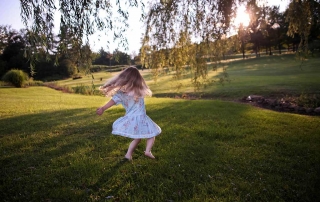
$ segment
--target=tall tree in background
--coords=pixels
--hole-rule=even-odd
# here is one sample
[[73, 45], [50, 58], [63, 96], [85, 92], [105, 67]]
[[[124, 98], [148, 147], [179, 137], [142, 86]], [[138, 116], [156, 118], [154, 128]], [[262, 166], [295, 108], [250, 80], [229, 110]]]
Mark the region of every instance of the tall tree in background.
[[320, 2], [318, 1], [313, 1], [309, 4], [311, 4], [311, 8], [312, 18], [312, 24], [309, 38], [310, 44], [309, 48], [312, 53], [313, 53], [315, 49], [320, 49]]
[[1, 39], [1, 57], [0, 59], [3, 61], [1, 67], [1, 74], [3, 74], [7, 71], [11, 69], [20, 69], [25, 71], [28, 72], [28, 66], [27, 59], [23, 56], [26, 45], [25, 34], [23, 30], [19, 32], [10, 28], [11, 27], [2, 27], [1, 30], [2, 30]]
[[247, 43], [250, 39], [250, 34], [247, 28], [247, 27], [244, 26], [243, 23], [240, 23], [238, 30], [238, 39], [240, 43], [240, 49], [244, 60], [244, 58], [246, 58], [245, 54], [246, 46]]
[[268, 20], [270, 24], [271, 28], [269, 31], [271, 36], [274, 41], [274, 45], [278, 48], [279, 54], [281, 54], [282, 44], [284, 41], [287, 30], [287, 27], [285, 21], [285, 17], [284, 13], [280, 13], [279, 11], [279, 7], [277, 6], [273, 6], [269, 8], [269, 15]]
[[315, 16], [311, 12], [315, 11], [319, 4], [319, 0], [298, 0], [296, 1], [292, 1], [289, 5], [287, 16], [287, 20], [289, 23], [288, 31], [287, 34], [292, 37], [295, 37], [297, 33], [298, 34], [300, 38], [299, 49], [298, 48], [299, 58], [303, 59], [307, 57], [309, 49], [308, 48], [309, 37], [311, 33], [311, 28], [315, 23], [319, 25], [319, 22], [315, 21]]
[[265, 8], [263, 7], [259, 7], [256, 3], [255, 1], [254, 1], [247, 4], [247, 10], [249, 14], [251, 21], [250, 20], [250, 25], [248, 26], [250, 34], [250, 42], [253, 43], [253, 47], [256, 57], [260, 57], [260, 52], [262, 44], [266, 45], [265, 44], [265, 40], [264, 40], [267, 35], [266, 26], [265, 15], [266, 17]]

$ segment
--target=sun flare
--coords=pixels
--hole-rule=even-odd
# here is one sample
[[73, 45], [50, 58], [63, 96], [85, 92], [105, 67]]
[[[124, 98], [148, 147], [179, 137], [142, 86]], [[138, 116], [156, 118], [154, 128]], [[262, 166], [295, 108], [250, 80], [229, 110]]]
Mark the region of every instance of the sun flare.
[[242, 22], [243, 26], [248, 26], [250, 22], [250, 18], [248, 13], [246, 11], [244, 6], [240, 6], [237, 11], [236, 16], [234, 22], [237, 27], [238, 27]]

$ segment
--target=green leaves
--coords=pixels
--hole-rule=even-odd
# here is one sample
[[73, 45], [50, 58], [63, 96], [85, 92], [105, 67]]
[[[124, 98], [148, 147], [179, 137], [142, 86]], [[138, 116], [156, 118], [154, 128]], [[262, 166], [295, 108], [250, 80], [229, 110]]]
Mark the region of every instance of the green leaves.
[[[128, 44], [124, 33], [128, 27], [127, 21], [129, 17], [129, 12], [124, 8], [126, 4], [130, 7], [137, 7], [139, 3], [135, 0], [129, 0], [124, 3], [119, 1], [113, 4], [109, 1], [105, 0], [94, 0], [90, 1], [86, 0], [59, 0], [59, 4], [55, 4], [55, 1], [51, 0], [38, 1], [36, 0], [26, 0], [20, 1], [21, 5], [21, 16], [25, 25], [28, 29], [28, 38], [29, 44], [26, 50], [26, 55], [30, 61], [31, 72], [35, 71], [34, 70], [37, 55], [42, 53], [51, 54], [56, 51], [54, 44], [55, 43], [53, 30], [54, 26], [54, 17], [57, 12], [60, 12], [61, 16], [60, 25], [60, 34], [64, 34], [62, 29], [67, 29], [72, 36], [73, 43], [79, 50], [78, 55], [82, 55], [79, 48], [88, 42], [88, 37], [97, 31], [106, 31], [106, 34], [113, 33], [116, 39], [120, 41], [121, 46], [126, 47]], [[116, 19], [117, 23], [113, 23], [114, 15], [113, 10], [113, 6], [118, 6], [118, 14]], [[62, 49], [66, 50], [70, 47], [63, 48], [63, 44], [60, 45]], [[56, 5], [60, 5], [57, 8]]]

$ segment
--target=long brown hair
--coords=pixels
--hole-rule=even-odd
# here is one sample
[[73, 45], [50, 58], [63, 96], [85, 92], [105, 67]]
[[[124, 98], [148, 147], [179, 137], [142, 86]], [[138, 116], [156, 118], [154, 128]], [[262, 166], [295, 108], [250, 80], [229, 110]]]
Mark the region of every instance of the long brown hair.
[[107, 81], [104, 85], [100, 87], [100, 91], [101, 89], [105, 95], [110, 96], [114, 94], [119, 90], [120, 90], [131, 95], [135, 97], [143, 97], [147, 95], [150, 96], [153, 94], [147, 85], [144, 79], [141, 75], [139, 71], [136, 67], [130, 66], [124, 70], [116, 76]]

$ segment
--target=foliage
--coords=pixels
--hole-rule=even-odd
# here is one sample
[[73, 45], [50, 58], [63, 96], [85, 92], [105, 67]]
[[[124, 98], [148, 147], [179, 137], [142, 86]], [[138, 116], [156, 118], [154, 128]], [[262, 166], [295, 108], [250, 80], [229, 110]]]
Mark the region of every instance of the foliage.
[[93, 62], [94, 65], [109, 65], [109, 66], [111, 65], [112, 55], [111, 53], [107, 52], [101, 47], [101, 48], [98, 53], [98, 54]]
[[320, 94], [309, 94], [303, 93], [298, 97], [297, 104], [300, 106], [311, 108], [315, 108], [320, 107]]
[[[307, 56], [308, 52], [308, 38], [309, 36], [312, 23], [312, 16], [310, 8], [310, 2], [306, 0], [302, 0], [304, 1], [294, 1], [289, 5], [288, 14], [288, 20], [292, 23], [289, 23], [288, 35], [293, 37], [297, 32], [300, 35], [301, 39], [300, 44], [300, 48], [299, 52], [301, 52], [301, 58], [305, 58]], [[294, 23], [291, 22], [296, 22]]]
[[246, 27], [241, 23], [238, 29], [238, 33], [237, 36], [240, 43], [238, 46], [239, 46], [243, 56], [243, 58], [244, 60], [246, 56], [245, 55], [246, 45], [249, 40], [250, 40], [250, 36], [248, 31]]
[[[26, 56], [30, 59], [31, 74], [33, 75], [35, 69], [34, 65], [37, 60], [37, 53], [49, 54], [58, 50], [60, 59], [71, 59], [78, 69], [83, 66], [89, 73], [90, 62], [94, 56], [87, 47], [89, 35], [101, 30], [118, 40], [119, 44], [126, 47], [127, 41], [124, 34], [128, 27], [127, 21], [130, 16], [130, 7], [141, 7], [143, 11], [141, 17], [145, 24], [145, 33], [142, 39], [142, 44], [140, 60], [142, 66], [154, 69], [154, 78], [165, 68], [174, 67], [176, 73], [175, 77], [179, 78], [186, 64], [193, 73], [191, 82], [197, 90], [200, 86], [204, 86], [207, 81], [206, 77], [207, 69], [203, 62], [208, 55], [216, 61], [222, 58], [227, 51], [234, 47], [239, 42], [227, 43], [223, 40], [218, 47], [217, 41], [225, 38], [230, 34], [231, 22], [237, 7], [242, 4], [252, 11], [251, 37], [257, 57], [263, 45], [271, 55], [271, 47], [277, 45], [280, 52], [284, 38], [279, 32], [272, 28], [277, 22], [280, 26], [282, 34], [287, 31], [294, 39], [285, 39], [294, 43], [294, 47], [300, 42], [298, 53], [305, 58], [308, 51], [309, 36], [318, 37], [319, 17], [319, 1], [307, 0], [291, 1], [287, 14], [287, 22], [283, 23], [284, 19], [276, 8], [258, 7], [258, 1], [250, 0], [220, 0], [216, 1], [210, 0], [172, 0], [148, 1], [148, 7], [145, 11], [145, 0], [130, 0], [113, 2], [104, 0], [84, 1], [76, 1], [72, 0], [64, 1], [60, 0], [57, 8], [53, 1], [39, 1], [27, 0], [21, 2], [21, 15], [26, 26], [30, 28], [27, 32]], [[118, 64], [131, 64], [128, 55], [122, 55], [116, 51], [108, 54], [108, 58], [102, 56], [96, 59], [97, 64], [111, 65], [111, 63]], [[60, 34], [59, 45], [55, 44], [56, 40], [53, 31], [53, 17], [56, 10], [61, 12]], [[173, 60], [168, 57], [172, 55], [181, 55]], [[240, 46], [244, 47], [245, 38], [241, 37], [243, 41]], [[112, 12], [113, 7], [117, 7], [117, 13]], [[68, 52], [72, 52], [72, 57], [67, 57]], [[221, 81], [228, 80], [222, 76]], [[190, 55], [184, 55], [187, 51]], [[189, 39], [193, 39], [192, 44]], [[220, 50], [212, 52], [212, 50]], [[112, 56], [115, 60], [111, 60]], [[121, 63], [116, 62], [122, 60]]]
[[59, 64], [59, 67], [61, 74], [67, 77], [70, 77], [78, 72], [76, 66], [72, 61], [68, 59], [66, 59], [62, 60]]
[[10, 83], [16, 87], [23, 87], [23, 85], [27, 82], [29, 78], [27, 73], [26, 73], [21, 70], [11, 70], [7, 72], [2, 78], [3, 81]]
[[43, 81], [35, 80], [34, 80], [30, 78], [28, 82], [27, 83], [28, 86], [44, 86], [44, 82]]
[[7, 62], [2, 60], [0, 60], [0, 76], [3, 76], [6, 72], [8, 68], [7, 66], [8, 66]]
[[[176, 78], [180, 78], [186, 65], [190, 67], [193, 74], [191, 80], [196, 90], [204, 83], [201, 81], [206, 81], [207, 69], [205, 57], [209, 55], [218, 60], [223, 53], [224, 48], [219, 48], [221, 44], [213, 43], [216, 41], [225, 38], [225, 34], [228, 32], [231, 19], [235, 11], [235, 1], [231, 0], [225, 1], [173, 1], [171, 0], [153, 4], [147, 14], [147, 28], [145, 34], [141, 51], [141, 61], [143, 65], [150, 61], [149, 57], [160, 49], [166, 49], [167, 59], [161, 51], [156, 58], [152, 57], [152, 68], [156, 68], [155, 73], [160, 69], [166, 66], [172, 66], [176, 73]], [[191, 38], [199, 38], [200, 44], [191, 44]]]
[[[27, 0], [25, 1], [21, 1], [21, 14], [24, 24], [30, 28], [28, 36], [28, 40], [30, 44], [27, 48], [26, 54], [31, 59], [31, 68], [33, 71], [36, 60], [36, 53], [52, 51], [53, 45], [55, 41], [53, 33], [54, 23], [54, 14], [57, 9], [61, 14], [61, 19], [60, 28], [69, 30], [68, 32], [72, 33], [71, 43], [74, 47], [78, 47], [77, 51], [77, 55], [81, 55], [81, 50], [79, 47], [86, 43], [84, 39], [88, 40], [88, 36], [98, 31], [104, 31], [114, 36], [115, 39], [119, 39], [119, 43], [125, 46], [127, 43], [123, 35], [129, 24], [125, 24], [130, 14], [123, 9], [124, 5], [118, 1], [114, 3], [106, 0], [85, 1], [63, 0], [59, 0], [59, 7], [56, 6], [54, 1], [39, 1]], [[130, 7], [137, 7], [138, 4], [137, 0], [130, 0], [125, 2], [126, 5]], [[118, 12], [114, 15], [112, 11], [113, 7], [118, 7]], [[68, 50], [67, 45], [62, 50]], [[32, 26], [28, 26], [30, 22], [32, 22]], [[113, 19], [117, 20], [116, 24]]]
[[76, 86], [72, 88], [74, 93], [78, 94], [87, 95], [92, 95], [96, 94], [94, 90], [95, 89], [93, 89], [88, 86], [83, 85], [81, 84], [80, 86]]
[[29, 71], [28, 67], [28, 63], [27, 59], [23, 57], [23, 52], [26, 45], [26, 41], [24, 32], [22, 30], [19, 32], [13, 29], [9, 26], [0, 26], [0, 76], [4, 75], [4, 73], [11, 69], [17, 68], [27, 72]]
[[299, 1], [292, 1], [289, 5], [287, 17], [287, 21], [289, 22], [288, 33], [289, 36], [294, 37], [297, 33], [300, 38], [300, 42], [298, 52], [297, 50], [297, 55], [299, 59], [303, 60], [307, 58], [309, 54], [309, 44], [310, 38], [313, 40], [319, 37], [319, 33], [320, 21], [319, 22], [320, 14], [320, 0], [301, 0]]

